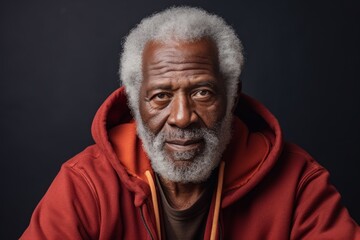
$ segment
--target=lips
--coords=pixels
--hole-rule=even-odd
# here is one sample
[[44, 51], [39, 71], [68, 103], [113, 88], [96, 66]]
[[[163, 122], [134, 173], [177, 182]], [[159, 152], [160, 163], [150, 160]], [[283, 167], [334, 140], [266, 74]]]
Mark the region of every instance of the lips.
[[198, 150], [202, 147], [204, 143], [203, 139], [173, 139], [171, 140], [166, 140], [165, 143], [165, 148], [166, 148], [171, 151], [189, 151]]

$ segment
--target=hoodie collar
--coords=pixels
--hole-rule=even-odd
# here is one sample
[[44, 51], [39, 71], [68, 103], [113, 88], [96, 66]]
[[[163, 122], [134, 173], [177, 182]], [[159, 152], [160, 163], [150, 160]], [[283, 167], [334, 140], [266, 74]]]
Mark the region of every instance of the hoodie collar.
[[[260, 103], [244, 94], [241, 94], [236, 114], [240, 117], [234, 117], [233, 136], [231, 141], [224, 152], [222, 160], [226, 163], [225, 168], [222, 207], [226, 207], [256, 186], [272, 168], [281, 152], [282, 148], [282, 133], [276, 118]], [[112, 93], [99, 109], [94, 119], [92, 127], [92, 134], [96, 143], [104, 153], [107, 159], [112, 165], [127, 188], [135, 193], [135, 205], [140, 206], [143, 202], [150, 194], [150, 189], [146, 179], [145, 172], [148, 171], [153, 174], [149, 160], [142, 147], [141, 141], [136, 134], [136, 125], [127, 106], [127, 101], [124, 88], [120, 88]]]

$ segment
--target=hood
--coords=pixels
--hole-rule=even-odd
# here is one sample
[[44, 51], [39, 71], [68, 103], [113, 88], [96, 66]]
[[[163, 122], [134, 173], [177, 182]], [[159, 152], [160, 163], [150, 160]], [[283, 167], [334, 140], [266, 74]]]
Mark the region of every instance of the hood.
[[[226, 207], [236, 200], [240, 198], [257, 185], [272, 168], [281, 153], [283, 143], [281, 130], [275, 117], [261, 104], [245, 94], [241, 94], [235, 113], [236, 116], [233, 123], [233, 136], [223, 155], [222, 159], [225, 163], [224, 181], [221, 206]], [[127, 100], [124, 88], [122, 87], [112, 93], [100, 107], [95, 116], [92, 127], [92, 135], [97, 145], [102, 151], [115, 170], [126, 187], [131, 191], [135, 193], [135, 205], [139, 207], [150, 194], [150, 189], [144, 172], [149, 171], [153, 174], [149, 160], [142, 147], [141, 141], [136, 134], [136, 125], [133, 119], [127, 104]]]
[[266, 107], [259, 102], [243, 93], [241, 93], [234, 113], [235, 115], [232, 138], [224, 153], [223, 158], [226, 164], [224, 176], [224, 189], [222, 195], [222, 207], [226, 207], [243, 196], [255, 187], [268, 173], [274, 166], [282, 152], [283, 144], [283, 138], [281, 129], [278, 121]]

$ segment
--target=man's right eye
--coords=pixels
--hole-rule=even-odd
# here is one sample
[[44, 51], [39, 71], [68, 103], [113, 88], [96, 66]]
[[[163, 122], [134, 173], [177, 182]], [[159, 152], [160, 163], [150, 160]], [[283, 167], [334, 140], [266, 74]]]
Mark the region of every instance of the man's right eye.
[[168, 97], [167, 94], [163, 93], [158, 93], [160, 94], [157, 94], [153, 97], [159, 99], [164, 99]]
[[155, 94], [151, 97], [151, 101], [155, 106], [162, 107], [162, 106], [167, 104], [171, 99], [171, 94], [165, 92], [161, 92], [156, 94]]

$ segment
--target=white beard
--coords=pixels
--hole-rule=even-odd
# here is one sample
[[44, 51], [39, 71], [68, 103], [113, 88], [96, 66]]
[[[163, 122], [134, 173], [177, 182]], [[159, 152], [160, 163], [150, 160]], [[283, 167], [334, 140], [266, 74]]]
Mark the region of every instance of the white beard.
[[[232, 113], [228, 113], [224, 118], [217, 126], [215, 130], [205, 129], [207, 128], [197, 129], [191, 129], [187, 130], [179, 129], [171, 132], [171, 134], [160, 132], [156, 135], [152, 134], [145, 126], [141, 120], [137, 121], [137, 131], [139, 136], [143, 143], [143, 146], [150, 159], [153, 170], [163, 178], [173, 182], [188, 183], [190, 182], [195, 183], [203, 182], [207, 180], [213, 171], [218, 165], [221, 159], [221, 157], [231, 137], [231, 133]], [[205, 145], [203, 151], [192, 151], [178, 152], [174, 153], [171, 159], [167, 153], [163, 149], [166, 137], [183, 138], [200, 138], [205, 141]], [[181, 163], [177, 162], [175, 163], [172, 159], [184, 161]], [[185, 160], [194, 159], [190, 161]]]

